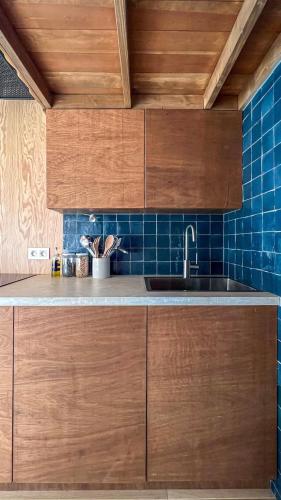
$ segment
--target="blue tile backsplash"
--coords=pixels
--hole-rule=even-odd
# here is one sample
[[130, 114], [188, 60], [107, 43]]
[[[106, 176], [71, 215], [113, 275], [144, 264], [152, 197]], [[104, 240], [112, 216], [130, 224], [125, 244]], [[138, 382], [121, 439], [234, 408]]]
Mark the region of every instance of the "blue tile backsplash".
[[243, 112], [243, 209], [224, 214], [224, 271], [231, 277], [244, 282], [257, 288], [281, 295], [281, 63], [279, 65], [256, 94]]
[[123, 238], [122, 246], [129, 251], [128, 255], [119, 253], [111, 258], [111, 268], [113, 274], [161, 275], [180, 275], [183, 271], [183, 233], [187, 223], [195, 224], [197, 235], [195, 245], [190, 240], [190, 256], [193, 262], [198, 258], [199, 274], [222, 274], [223, 270], [223, 214], [190, 214], [174, 213], [168, 214], [128, 213], [96, 214], [97, 219], [95, 223], [88, 222], [88, 217], [78, 213], [64, 214], [64, 249], [71, 251], [84, 251], [79, 242], [81, 234], [98, 235], [104, 237], [109, 234], [117, 234]]
[[[254, 96], [243, 112], [243, 209], [224, 214], [224, 272], [230, 276], [262, 290], [272, 292], [281, 296], [281, 63], [277, 67], [264, 84]], [[278, 455], [278, 471], [277, 478], [272, 485], [272, 489], [277, 498], [281, 500], [281, 310], [279, 306], [278, 319]]]

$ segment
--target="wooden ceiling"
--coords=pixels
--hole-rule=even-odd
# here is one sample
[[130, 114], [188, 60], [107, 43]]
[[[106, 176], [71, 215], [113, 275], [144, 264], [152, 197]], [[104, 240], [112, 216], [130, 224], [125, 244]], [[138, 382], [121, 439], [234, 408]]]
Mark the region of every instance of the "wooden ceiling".
[[[213, 106], [234, 109], [245, 102], [248, 88], [253, 88], [265, 64], [272, 66], [281, 55], [281, 0], [58, 0], [0, 0], [0, 47], [38, 100], [46, 107], [132, 107], [209, 108]], [[267, 53], [271, 54], [269, 63]]]

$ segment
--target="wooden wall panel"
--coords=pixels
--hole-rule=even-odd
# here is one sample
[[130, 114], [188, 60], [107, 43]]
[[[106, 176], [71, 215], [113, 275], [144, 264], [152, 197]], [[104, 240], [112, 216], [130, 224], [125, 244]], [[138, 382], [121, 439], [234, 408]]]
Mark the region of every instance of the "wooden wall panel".
[[0, 307], [0, 312], [0, 482], [12, 482], [12, 381], [13, 359], [13, 308]]
[[50, 269], [50, 261], [27, 261], [27, 250], [29, 246], [42, 246], [50, 247], [52, 254], [55, 246], [61, 244], [62, 236], [62, 215], [46, 209], [46, 131], [45, 115], [40, 106], [33, 101], [0, 101], [0, 272], [37, 273], [48, 273]]

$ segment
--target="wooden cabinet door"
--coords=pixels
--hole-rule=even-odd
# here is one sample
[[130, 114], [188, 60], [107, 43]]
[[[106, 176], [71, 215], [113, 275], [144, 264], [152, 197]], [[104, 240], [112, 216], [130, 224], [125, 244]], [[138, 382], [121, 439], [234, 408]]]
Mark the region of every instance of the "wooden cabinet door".
[[269, 480], [275, 477], [276, 469], [276, 307], [217, 307], [148, 307], [148, 432], [148, 481], [191, 481], [194, 487], [244, 487], [267, 487]]
[[242, 153], [241, 140], [242, 136], [241, 113], [233, 111], [171, 110], [147, 110], [146, 115], [146, 208], [197, 209], [217, 209], [240, 208], [242, 201]]
[[58, 209], [67, 208], [84, 209], [135, 209], [144, 207], [144, 110], [47, 110], [47, 200], [48, 208]]
[[9, 307], [0, 307], [0, 483], [8, 483], [12, 481], [12, 388], [13, 366], [13, 308]]
[[14, 481], [25, 483], [118, 483], [141, 481], [145, 480], [146, 390], [145, 385], [146, 309], [141, 307], [50, 307], [26, 308], [15, 308], [15, 351], [14, 398], [15, 415], [14, 426]]

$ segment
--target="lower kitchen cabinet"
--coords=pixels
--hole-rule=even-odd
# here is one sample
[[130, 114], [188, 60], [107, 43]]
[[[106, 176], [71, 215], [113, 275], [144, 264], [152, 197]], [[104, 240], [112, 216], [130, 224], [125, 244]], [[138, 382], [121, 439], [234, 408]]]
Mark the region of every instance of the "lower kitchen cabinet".
[[12, 389], [13, 367], [13, 308], [9, 307], [0, 307], [0, 483], [8, 483], [12, 481]]
[[215, 480], [222, 485], [243, 481], [253, 485], [263, 482], [267, 487], [269, 479], [274, 479], [276, 471], [276, 307], [218, 307], [148, 307], [148, 367], [147, 380], [148, 400], [147, 431], [148, 455], [147, 472], [149, 481], [190, 481], [204, 483]]
[[14, 449], [13, 462], [15, 483], [132, 483], [145, 480], [146, 410], [146, 308], [138, 307], [22, 307], [15, 310], [14, 434]]

